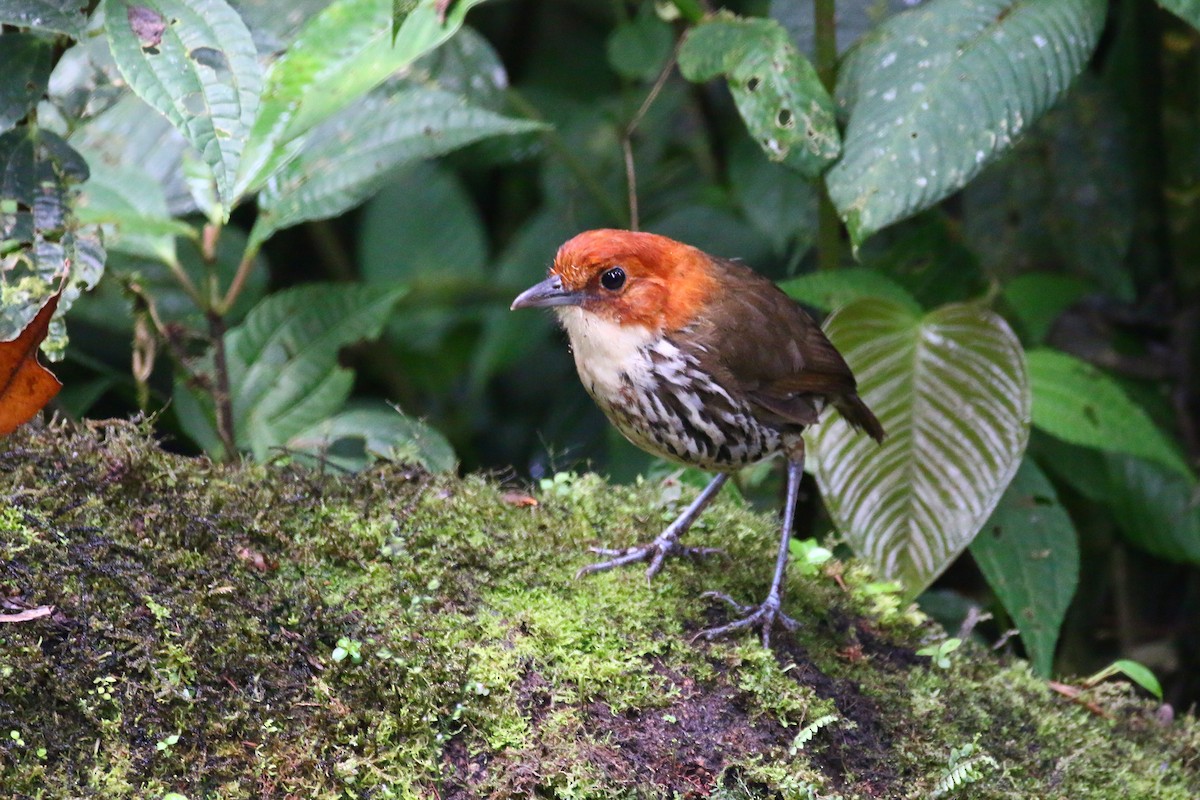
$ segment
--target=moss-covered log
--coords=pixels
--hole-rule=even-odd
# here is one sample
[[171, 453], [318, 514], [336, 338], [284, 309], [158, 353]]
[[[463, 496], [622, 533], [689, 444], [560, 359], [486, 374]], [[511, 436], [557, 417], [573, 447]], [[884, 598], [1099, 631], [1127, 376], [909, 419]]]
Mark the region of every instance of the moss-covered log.
[[299, 797], [725, 797], [1196, 798], [1200, 728], [1191, 717], [1167, 723], [1122, 685], [1091, 690], [1091, 709], [1053, 693], [1019, 661], [1001, 661], [982, 648], [964, 647], [941, 669], [913, 650], [939, 632], [853, 563], [836, 563], [790, 581], [787, 608], [805, 624], [795, 635], [778, 630], [770, 653], [752, 637], [692, 645], [689, 634], [725, 618], [728, 609], [699, 595], [715, 588], [749, 600], [763, 593], [774, 551], [774, 520], [722, 499], [691, 535], [693, 542], [726, 548], [725, 560], [673, 563], [649, 586], [638, 568], [573, 580], [590, 544], [632, 542], [654, 534], [681, 498], [657, 485], [613, 486], [590, 474], [558, 481], [533, 504], [482, 478], [434, 477], [396, 465], [353, 477], [279, 465], [222, 466], [163, 453], [134, 425], [19, 432], [0, 446], [0, 614], [26, 614], [0, 625], [0, 797]]

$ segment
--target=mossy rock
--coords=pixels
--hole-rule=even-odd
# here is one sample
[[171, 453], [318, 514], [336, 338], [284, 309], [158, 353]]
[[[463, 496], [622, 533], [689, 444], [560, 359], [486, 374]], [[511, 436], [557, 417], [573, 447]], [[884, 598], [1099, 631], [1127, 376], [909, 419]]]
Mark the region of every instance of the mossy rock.
[[1200, 728], [1191, 717], [1167, 723], [1123, 684], [1090, 690], [1087, 705], [1063, 699], [1019, 662], [967, 645], [941, 669], [913, 650], [941, 633], [853, 563], [834, 563], [789, 581], [786, 607], [804, 625], [795, 635], [778, 630], [769, 652], [752, 636], [693, 645], [690, 635], [727, 617], [727, 607], [699, 597], [706, 588], [753, 600], [764, 592], [774, 550], [774, 521], [724, 496], [690, 535], [694, 543], [725, 547], [725, 560], [671, 563], [649, 586], [638, 568], [573, 579], [591, 544], [629, 543], [652, 536], [685, 498], [659, 485], [613, 486], [592, 475], [561, 479], [533, 502], [481, 477], [460, 479], [393, 465], [355, 476], [282, 465], [224, 465], [162, 453], [138, 425], [26, 430], [0, 444], [0, 614], [53, 605], [49, 616], [0, 624], [0, 797], [206, 798], [725, 797], [1194, 798], [1200, 796]]

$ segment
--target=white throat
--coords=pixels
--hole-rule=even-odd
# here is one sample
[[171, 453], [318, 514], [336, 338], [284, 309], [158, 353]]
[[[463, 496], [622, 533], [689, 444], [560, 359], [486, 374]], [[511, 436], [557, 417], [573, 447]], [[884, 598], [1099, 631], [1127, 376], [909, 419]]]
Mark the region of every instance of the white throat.
[[647, 386], [655, 383], [644, 348], [656, 341], [660, 336], [644, 325], [619, 324], [602, 318], [577, 306], [556, 308], [560, 320], [567, 331], [579, 376], [586, 389], [594, 397], [605, 400], [619, 396], [627, 381], [637, 386]]

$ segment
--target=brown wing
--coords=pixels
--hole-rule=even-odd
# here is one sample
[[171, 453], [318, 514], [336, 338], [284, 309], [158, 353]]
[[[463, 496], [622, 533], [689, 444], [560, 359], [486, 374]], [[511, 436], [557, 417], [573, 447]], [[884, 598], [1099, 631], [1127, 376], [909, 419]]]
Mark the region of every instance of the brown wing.
[[835, 404], [851, 424], [864, 430], [877, 440], [883, 437], [882, 427], [856, 394], [856, 381], [844, 359], [810, 316], [772, 282], [739, 263], [713, 259], [720, 287], [718, 300], [709, 304], [707, 317], [697, 325], [694, 341], [705, 349], [700, 358], [725, 384], [735, 386], [761, 413], [763, 421], [780, 425], [812, 425], [826, 401]]

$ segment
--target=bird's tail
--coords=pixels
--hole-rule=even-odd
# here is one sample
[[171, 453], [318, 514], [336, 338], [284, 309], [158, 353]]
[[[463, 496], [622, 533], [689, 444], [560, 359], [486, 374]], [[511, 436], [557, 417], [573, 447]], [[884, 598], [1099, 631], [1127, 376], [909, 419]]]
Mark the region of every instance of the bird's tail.
[[885, 435], [884, 428], [872, 412], [857, 394], [849, 394], [837, 398], [833, 403], [845, 420], [854, 428], [866, 433], [877, 442], [881, 443]]

